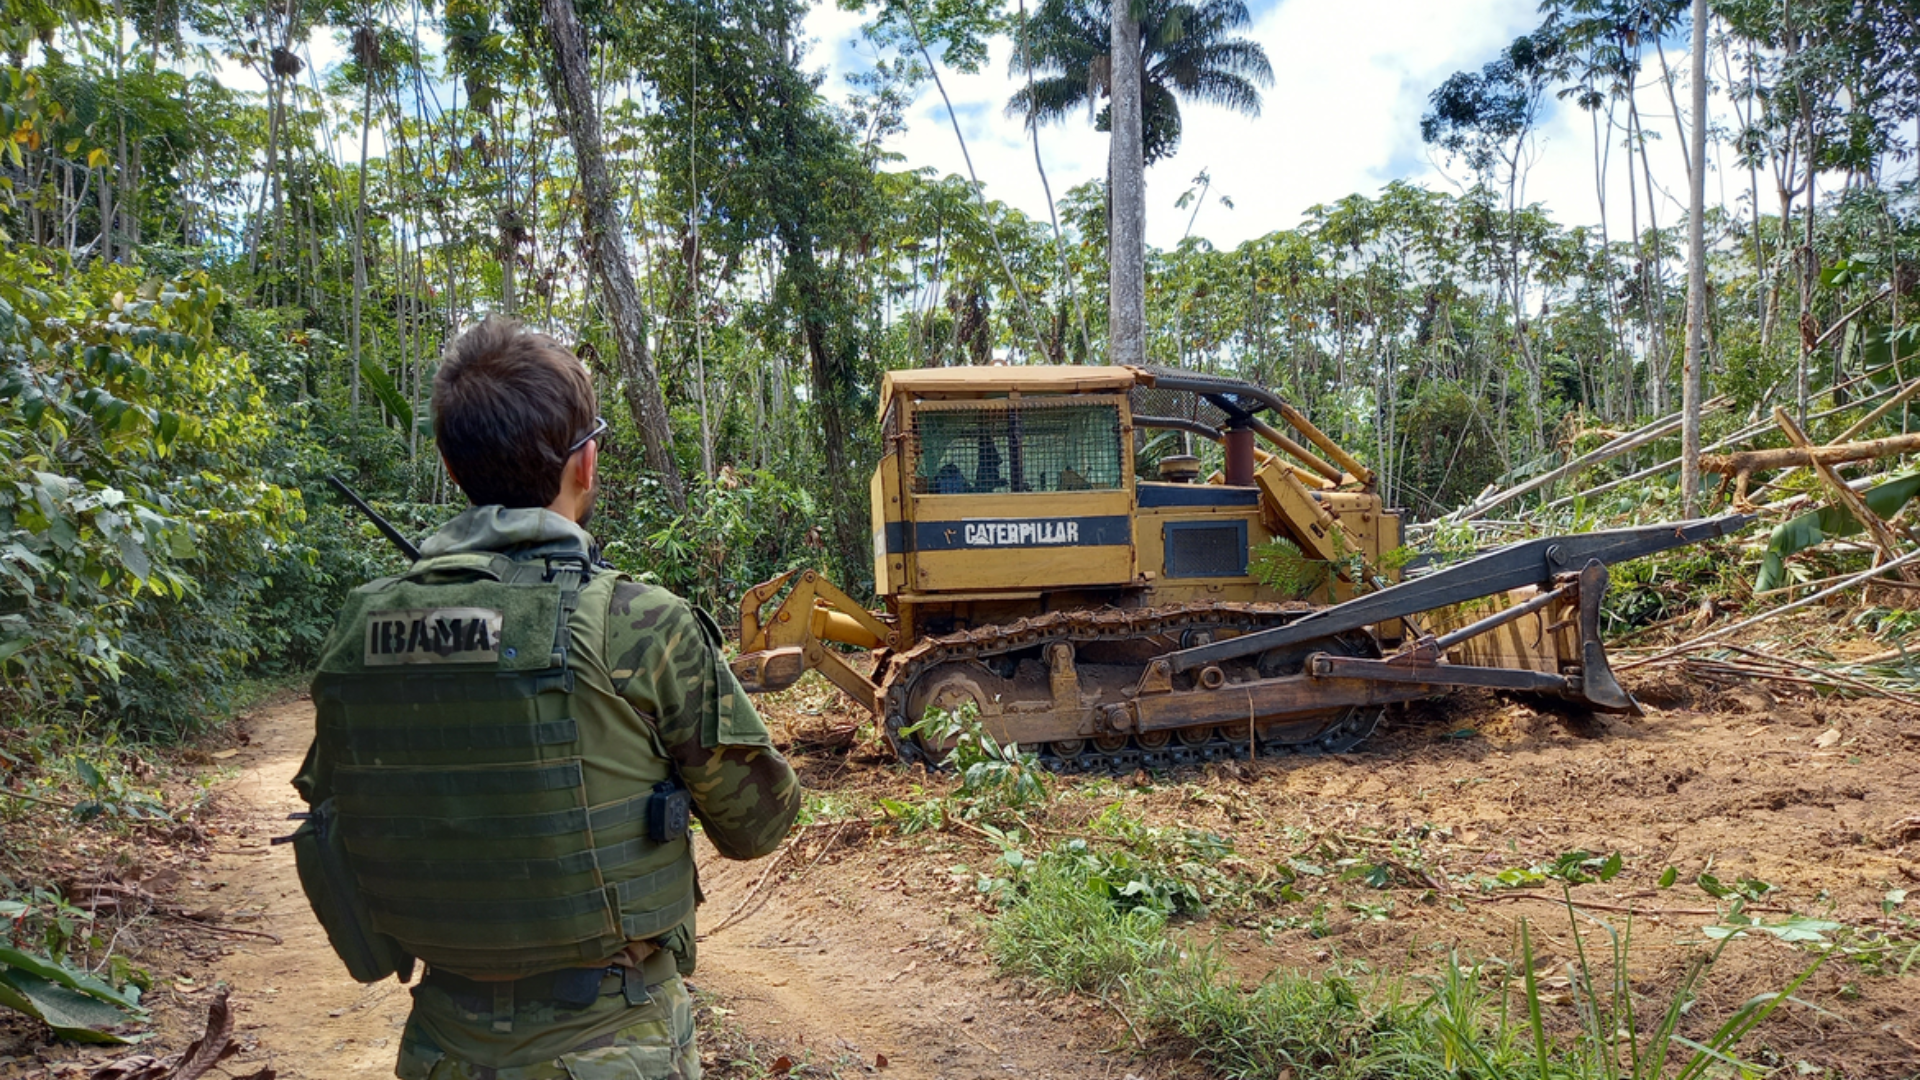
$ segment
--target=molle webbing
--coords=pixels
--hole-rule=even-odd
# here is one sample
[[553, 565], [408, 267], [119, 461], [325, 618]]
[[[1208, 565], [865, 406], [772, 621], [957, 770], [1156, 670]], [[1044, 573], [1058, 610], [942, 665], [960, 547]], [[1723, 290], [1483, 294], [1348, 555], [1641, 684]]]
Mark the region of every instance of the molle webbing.
[[350, 751], [376, 754], [393, 751], [424, 750], [500, 749], [569, 744], [578, 740], [577, 722], [569, 719], [529, 724], [457, 724], [389, 729], [341, 729], [326, 734]]
[[438, 772], [412, 772], [399, 769], [375, 771], [342, 768], [335, 776], [335, 791], [340, 796], [486, 796], [520, 794], [578, 788], [583, 780], [579, 762], [572, 761], [553, 765], [522, 769], [484, 769]]
[[[456, 900], [428, 897], [376, 896], [370, 904], [377, 912], [423, 919], [444, 919], [468, 923], [517, 923], [594, 914], [603, 910], [607, 900], [606, 891], [597, 889], [565, 896], [516, 901], [484, 900]], [[673, 886], [684, 884], [684, 876], [675, 865], [608, 887], [622, 905], [641, 900], [653, 900]]]
[[412, 673], [402, 682], [389, 672], [331, 675], [316, 687], [316, 704], [384, 705], [389, 704], [427, 705], [519, 701], [549, 693], [572, 693], [574, 675], [568, 670], [534, 672], [472, 673]]
[[644, 822], [648, 803], [652, 797], [650, 793], [594, 809], [575, 809], [520, 815], [485, 815], [460, 818], [360, 817], [345, 824], [345, 835], [352, 838], [404, 840], [478, 838], [507, 839], [554, 836], [584, 832], [603, 833], [631, 823]]
[[[609, 715], [606, 694], [582, 693], [570, 661], [570, 619], [585, 589], [602, 605], [612, 580], [590, 588], [585, 563], [564, 559], [524, 561], [468, 556], [422, 560], [408, 573], [353, 593], [345, 621], [357, 626], [448, 609], [502, 613], [496, 655], [470, 663], [454, 650], [400, 667], [352, 633], [336, 636], [315, 683], [318, 730], [351, 866], [376, 927], [431, 964], [499, 972], [536, 971], [607, 957], [631, 940], [658, 936], [682, 922], [693, 909], [696, 893], [689, 842], [684, 836], [650, 840], [646, 828], [652, 785], [673, 774], [639, 717]], [[585, 763], [615, 757], [642, 792], [592, 805]]]
[[356, 860], [357, 873], [368, 879], [379, 881], [426, 879], [457, 881], [506, 879], [525, 880], [589, 872], [596, 867], [606, 870], [636, 862], [657, 845], [644, 838], [637, 838], [556, 858], [534, 859], [509, 859], [501, 858], [458, 860], [436, 859], [384, 860], [368, 858]]

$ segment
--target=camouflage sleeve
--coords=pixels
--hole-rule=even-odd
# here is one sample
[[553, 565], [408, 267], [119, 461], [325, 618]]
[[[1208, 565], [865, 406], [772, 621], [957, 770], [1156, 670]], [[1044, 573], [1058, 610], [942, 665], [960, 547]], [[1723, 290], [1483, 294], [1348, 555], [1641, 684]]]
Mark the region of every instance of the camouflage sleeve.
[[710, 840], [724, 857], [750, 860], [773, 852], [785, 837], [800, 806], [801, 792], [793, 770], [772, 744], [767, 729], [725, 662], [720, 631], [710, 616], [663, 589], [624, 580], [615, 586], [611, 604], [606, 651], [617, 691], [638, 710], [654, 719], [661, 741], [691, 793], [696, 812]]

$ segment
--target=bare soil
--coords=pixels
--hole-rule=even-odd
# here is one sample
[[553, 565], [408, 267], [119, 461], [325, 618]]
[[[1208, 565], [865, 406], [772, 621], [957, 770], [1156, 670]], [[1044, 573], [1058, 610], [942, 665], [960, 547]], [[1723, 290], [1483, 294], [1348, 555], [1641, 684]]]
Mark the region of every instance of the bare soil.
[[[1437, 971], [1450, 957], [1517, 959], [1519, 919], [1530, 920], [1547, 979], [1575, 954], [1574, 932], [1552, 889], [1485, 889], [1481, 880], [1576, 849], [1623, 854], [1620, 877], [1573, 890], [1598, 919], [1633, 920], [1635, 988], [1655, 1002], [1700, 951], [1716, 902], [1692, 882], [1705, 869], [1729, 884], [1746, 875], [1773, 884], [1766, 919], [1796, 912], [1917, 939], [1900, 917], [1920, 904], [1882, 911], [1890, 889], [1920, 889], [1920, 714], [1902, 704], [1783, 697], [1755, 683], [1718, 687], [1657, 675], [1634, 682], [1647, 716], [1600, 718], [1479, 695], [1397, 714], [1357, 754], [1220, 764], [1160, 777], [1058, 780], [1055, 800], [1033, 820], [1043, 845], [1078, 834], [1115, 803], [1139, 822], [1211, 830], [1235, 843], [1224, 870], [1246, 881], [1303, 863], [1327, 872], [1298, 878], [1302, 901], [1269, 901], [1187, 925], [1181, 932], [1216, 945], [1249, 983], [1280, 967], [1374, 971], [1383, 984]], [[986, 907], [972, 883], [999, 850], [965, 827], [902, 837], [873, 806], [878, 797], [915, 800], [947, 789], [951, 779], [893, 765], [828, 691], [787, 693], [766, 708], [777, 738], [790, 747], [819, 813], [772, 862], [730, 863], [702, 848], [703, 930], [696, 987], [703, 1001], [703, 1052], [711, 1076], [882, 1074], [910, 1078], [1204, 1076], [1177, 1048], [1142, 1053], [1113, 1005], [1051, 994], [998, 976], [980, 947]], [[141, 1052], [176, 1051], [197, 1035], [216, 981], [232, 985], [243, 1052], [224, 1066], [236, 1076], [270, 1063], [281, 1077], [344, 1080], [390, 1076], [408, 991], [392, 981], [365, 988], [348, 979], [309, 913], [287, 849], [268, 844], [300, 805], [289, 783], [312, 731], [311, 703], [292, 699], [260, 710], [232, 728], [237, 773], [216, 788], [217, 818], [176, 855], [179, 897], [217, 907], [216, 923], [277, 936], [280, 941], [180, 928], [147, 941], [158, 1037]], [[1833, 1015], [1785, 1008], [1743, 1048], [1751, 1058], [1788, 1069], [1863, 1078], [1920, 1076], [1920, 960], [1903, 976], [1863, 962], [1832, 961], [1799, 994]], [[1790, 981], [1812, 955], [1765, 937], [1733, 944], [1711, 974], [1696, 1013], [1711, 1018]], [[126, 1052], [47, 1045], [19, 1025], [0, 1029], [0, 1078], [87, 1076], [92, 1064]], [[1339, 874], [1343, 859], [1386, 867], [1387, 887]], [[1573, 1005], [1560, 994], [1552, 1024], [1570, 1030]], [[1583, 937], [1587, 948], [1605, 947], [1596, 923]], [[1658, 888], [1669, 865], [1679, 883]]]

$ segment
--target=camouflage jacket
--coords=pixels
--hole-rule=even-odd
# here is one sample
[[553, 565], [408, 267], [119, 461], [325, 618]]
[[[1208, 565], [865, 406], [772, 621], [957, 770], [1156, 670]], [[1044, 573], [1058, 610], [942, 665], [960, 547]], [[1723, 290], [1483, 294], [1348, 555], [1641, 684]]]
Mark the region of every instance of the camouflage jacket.
[[[634, 710], [633, 723], [649, 725], [690, 791], [702, 829], [723, 857], [752, 860], [776, 850], [801, 806], [801, 791], [791, 767], [773, 746], [765, 726], [724, 660], [722, 636], [712, 617], [665, 589], [622, 578], [613, 585], [603, 632], [573, 635], [573, 663], [599, 672]], [[590, 534], [550, 510], [482, 506], [465, 510], [420, 546], [424, 558], [468, 552], [500, 552], [520, 560], [554, 556], [598, 556]], [[587, 787], [596, 793], [617, 791], [625, 778], [619, 754], [589, 754], [584, 766]], [[295, 783], [314, 805], [328, 796], [326, 763], [309, 759]]]

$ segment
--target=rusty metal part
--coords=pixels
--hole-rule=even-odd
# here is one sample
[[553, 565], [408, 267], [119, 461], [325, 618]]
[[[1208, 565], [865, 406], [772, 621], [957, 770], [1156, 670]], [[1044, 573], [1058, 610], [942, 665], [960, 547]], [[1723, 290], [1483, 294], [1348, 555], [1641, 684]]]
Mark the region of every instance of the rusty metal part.
[[[879, 710], [889, 742], [903, 762], [922, 760], [946, 747], [927, 747], [901, 732], [929, 706], [954, 707], [969, 699], [980, 705], [991, 699], [994, 679], [986, 662], [1036, 648], [1045, 658], [1069, 661], [1084, 645], [1250, 632], [1303, 617], [1314, 609], [1302, 604], [1204, 602], [1151, 609], [1063, 611], [931, 638], [888, 659], [879, 678]], [[1119, 772], [1249, 756], [1250, 744], [1267, 751], [1349, 749], [1372, 731], [1381, 711], [1373, 703], [1329, 701], [1322, 711], [1275, 721], [1250, 717], [1243, 707], [1225, 717], [1202, 716], [1132, 728], [1092, 728], [1066, 738], [1036, 739], [1020, 735], [1021, 714], [1006, 713], [1007, 735], [1023, 745], [1041, 745], [1047, 767], [1074, 772]], [[1068, 672], [1057, 665], [1048, 674], [1057, 702]], [[1302, 650], [1278, 662], [1297, 671], [1309, 655]], [[1324, 643], [1337, 650], [1361, 651], [1371, 644]], [[1127, 707], [1117, 703], [1093, 707], [1092, 711]], [[1076, 691], [1081, 687], [1076, 670], [1072, 679]]]
[[[1750, 515], [1729, 515], [1721, 518], [1521, 541], [1436, 572], [1325, 609], [1281, 628], [1171, 653], [1166, 658], [1175, 673], [1309, 639], [1341, 633], [1387, 620], [1493, 595], [1550, 580], [1562, 573], [1575, 572], [1593, 561], [1620, 562], [1737, 532], [1753, 520]], [[1590, 602], [1597, 603], [1603, 580]]]

